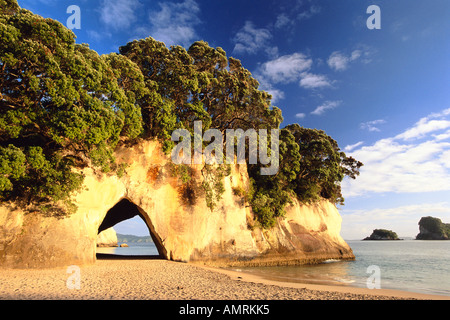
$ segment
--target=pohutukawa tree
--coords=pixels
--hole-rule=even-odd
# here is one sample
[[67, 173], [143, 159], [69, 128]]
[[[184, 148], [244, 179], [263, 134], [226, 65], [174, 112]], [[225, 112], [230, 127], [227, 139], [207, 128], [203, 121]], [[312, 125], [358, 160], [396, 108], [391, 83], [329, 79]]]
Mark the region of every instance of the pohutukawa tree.
[[[202, 120], [203, 130], [214, 128], [224, 132], [228, 129], [278, 129], [283, 120], [281, 110], [271, 105], [271, 95], [259, 89], [259, 83], [238, 60], [227, 56], [223, 48], [213, 48], [203, 41], [196, 42], [187, 50], [180, 46], [167, 47], [151, 37], [131, 42], [120, 48], [119, 52], [100, 56], [85, 44], [77, 44], [73, 33], [57, 21], [43, 18], [19, 7], [15, 0], [0, 0], [0, 200], [17, 202], [23, 205], [36, 204], [44, 211], [50, 208], [60, 208], [59, 212], [69, 212], [71, 194], [83, 185], [82, 171], [73, 169], [89, 166], [97, 170], [118, 174], [124, 169], [114, 158], [114, 152], [119, 144], [145, 139], [159, 139], [168, 154], [173, 146], [171, 135], [175, 129], [185, 128], [193, 133], [194, 121]], [[295, 197], [305, 203], [325, 198], [338, 203], [343, 202], [339, 184], [345, 176], [355, 179], [362, 164], [342, 152], [335, 141], [322, 131], [304, 128], [296, 124], [280, 130], [280, 156], [278, 174], [271, 176], [261, 176], [258, 165], [248, 165], [248, 171], [252, 182], [248, 190], [236, 191], [250, 203], [260, 224], [265, 227], [271, 227], [278, 217], [283, 215], [285, 206]], [[214, 179], [217, 183], [205, 193], [223, 192], [219, 179]], [[182, 175], [182, 181], [189, 182], [187, 168], [174, 169]], [[213, 171], [208, 167], [205, 172], [223, 177], [226, 170]]]
[[113, 153], [116, 146], [122, 139], [132, 139], [142, 135], [143, 129], [140, 106], [136, 102], [136, 94], [131, 94], [131, 90], [140, 93], [138, 84], [131, 89], [119, 80], [122, 75], [140, 70], [129, 61], [125, 72], [120, 67], [121, 57], [100, 56], [86, 45], [75, 44], [75, 35], [56, 20], [45, 19], [26, 10], [19, 9], [15, 2], [9, 1], [2, 8], [0, 19], [0, 163], [0, 195], [2, 199], [20, 199], [28, 202], [52, 202], [69, 198], [69, 194], [81, 186], [84, 177], [70, 169], [92, 164], [107, 172], [115, 168]]

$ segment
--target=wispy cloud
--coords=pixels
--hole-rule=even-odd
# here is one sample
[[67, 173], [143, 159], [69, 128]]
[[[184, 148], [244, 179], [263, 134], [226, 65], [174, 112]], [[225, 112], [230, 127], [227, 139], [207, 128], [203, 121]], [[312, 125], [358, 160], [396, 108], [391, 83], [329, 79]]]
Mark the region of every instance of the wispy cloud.
[[294, 116], [298, 119], [302, 119], [306, 117], [306, 114], [304, 113], [298, 113]]
[[276, 56], [278, 53], [278, 48], [270, 45], [270, 41], [272, 38], [272, 33], [266, 28], [256, 28], [251, 21], [246, 21], [244, 25], [236, 34], [233, 39], [235, 45], [232, 53], [239, 54], [255, 54], [261, 51], [266, 52], [270, 56]]
[[333, 51], [327, 61], [328, 66], [332, 69], [336, 71], [343, 71], [347, 69], [351, 63], [358, 60], [363, 63], [367, 63], [371, 62], [371, 57], [373, 54], [373, 50], [367, 46], [359, 46], [362, 48], [360, 49], [353, 50], [350, 54], [346, 54], [340, 51]]
[[282, 13], [278, 15], [275, 24], [275, 28], [279, 29], [289, 25], [293, 22], [292, 21], [286, 13]]
[[343, 220], [341, 234], [346, 239], [361, 239], [371, 234], [374, 229], [383, 228], [393, 230], [400, 236], [411, 236], [413, 237], [419, 233], [418, 222], [421, 217], [431, 215], [446, 220], [450, 217], [450, 203], [445, 202], [428, 202], [399, 206], [385, 208], [380, 206], [376, 208], [368, 210], [349, 210], [345, 209], [341, 210], [341, 215]]
[[367, 130], [371, 132], [379, 132], [380, 130], [377, 125], [384, 124], [387, 122], [383, 119], [376, 119], [378, 120], [374, 120], [366, 122], [361, 123], [360, 126], [361, 129]]
[[301, 74], [300, 86], [307, 89], [314, 89], [327, 87], [331, 87], [331, 82], [326, 75], [316, 74], [305, 72]]
[[312, 110], [311, 114], [316, 115], [322, 115], [328, 110], [334, 109], [335, 108], [339, 106], [342, 102], [343, 101], [326, 101], [326, 102], [319, 106], [313, 111]]
[[275, 85], [280, 84], [298, 83], [300, 87], [307, 89], [318, 89], [326, 87], [331, 87], [332, 83], [326, 75], [316, 74], [312, 73], [311, 69], [313, 65], [313, 59], [305, 54], [297, 52], [292, 54], [279, 57], [273, 59], [261, 64], [254, 73], [255, 76], [261, 84], [261, 89], [266, 90], [278, 99], [284, 98], [284, 93], [282, 90], [275, 88]]
[[311, 18], [313, 16], [321, 12], [321, 8], [319, 6], [315, 5], [311, 5], [309, 8], [297, 14], [297, 20], [299, 21]]
[[130, 27], [136, 20], [136, 10], [141, 6], [139, 0], [104, 0], [101, 2], [100, 13], [100, 21], [104, 23], [106, 26], [115, 30], [126, 29]]
[[360, 146], [365, 142], [362, 141], [360, 141], [352, 145], [347, 145], [344, 149], [344, 151], [349, 152]]
[[445, 118], [450, 115], [450, 108], [448, 108], [439, 113], [434, 113], [430, 115], [419, 120], [413, 127], [395, 137], [399, 139], [409, 140], [423, 138], [428, 134], [433, 132], [440, 131], [450, 128], [450, 121]]
[[[109, 31], [88, 30], [88, 35], [94, 40], [107, 36], [111, 37], [111, 31], [115, 31], [133, 28], [133, 36], [129, 39], [143, 38], [151, 36], [157, 40], [164, 42], [167, 46], [176, 45], [180, 45], [187, 46], [196, 40], [197, 34], [194, 28], [201, 22], [198, 16], [200, 8], [195, 0], [184, 0], [180, 2], [158, 2], [159, 9], [148, 12], [138, 12], [144, 7], [139, 0], [102, 0], [100, 8], [100, 20]], [[141, 21], [142, 15], [147, 14], [148, 20]], [[140, 20], [139, 26], [137, 25], [138, 15]]]
[[91, 40], [96, 41], [96, 42], [103, 41], [106, 39], [110, 39], [112, 37], [112, 33], [110, 32], [102, 31], [104, 32], [93, 30], [87, 30], [87, 34]]
[[321, 7], [315, 4], [312, 4], [301, 1], [297, 1], [292, 3], [288, 8], [284, 8], [281, 13], [278, 14], [275, 24], [275, 28], [280, 29], [285, 28], [292, 29], [296, 24], [300, 22], [311, 18], [321, 12]]
[[342, 53], [343, 52], [336, 51], [331, 54], [327, 62], [330, 68], [334, 69], [336, 71], [342, 71], [347, 69], [350, 62], [357, 60], [361, 55], [361, 51], [359, 50], [355, 50], [350, 54], [352, 55], [348, 56]]
[[197, 34], [194, 28], [202, 22], [198, 16], [200, 12], [200, 8], [195, 0], [185, 0], [181, 2], [159, 2], [159, 10], [152, 11], [149, 15], [149, 21], [151, 25], [150, 29], [143, 27], [137, 29], [137, 33], [148, 33], [146, 36], [150, 35], [157, 40], [164, 42], [166, 46], [177, 45], [189, 46], [192, 42], [196, 40]]
[[372, 145], [354, 149], [350, 154], [365, 164], [357, 180], [343, 180], [344, 196], [356, 196], [371, 193], [383, 193], [387, 192], [402, 193], [408, 193], [442, 191], [450, 190], [450, 167], [449, 163], [450, 151], [450, 136], [447, 129], [450, 125], [450, 121], [446, 120], [450, 116], [450, 108], [437, 113], [432, 114], [421, 119], [412, 127], [395, 136], [378, 140]]

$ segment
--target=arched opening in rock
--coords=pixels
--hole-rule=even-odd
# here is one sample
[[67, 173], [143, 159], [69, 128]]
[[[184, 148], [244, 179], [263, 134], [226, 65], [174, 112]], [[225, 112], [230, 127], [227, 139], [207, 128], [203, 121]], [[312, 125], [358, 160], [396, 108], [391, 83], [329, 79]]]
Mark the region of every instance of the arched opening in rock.
[[[108, 211], [105, 217], [100, 225], [98, 229], [98, 233], [110, 228], [123, 221], [139, 216], [143, 221], [147, 227], [150, 235], [156, 248], [158, 252], [158, 256], [154, 256], [153, 258], [167, 258], [166, 250], [162, 244], [162, 240], [158, 237], [154, 230], [154, 228], [147, 213], [127, 198], [123, 198], [115, 205]], [[101, 255], [97, 254], [97, 258], [104, 258], [107, 257], [103, 254]], [[135, 258], [139, 256], [135, 254], [129, 256]], [[121, 255], [122, 258], [126, 255]], [[112, 255], [108, 256], [111, 257]]]

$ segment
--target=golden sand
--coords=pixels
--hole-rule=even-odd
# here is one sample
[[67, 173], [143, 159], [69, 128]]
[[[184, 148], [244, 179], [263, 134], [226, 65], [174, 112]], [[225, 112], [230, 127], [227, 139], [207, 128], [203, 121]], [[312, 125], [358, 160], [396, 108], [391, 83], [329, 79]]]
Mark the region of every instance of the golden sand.
[[321, 300], [362, 299], [442, 299], [450, 297], [419, 294], [400, 291], [386, 290], [374, 290], [346, 287], [276, 282], [237, 272], [189, 264], [173, 262], [164, 260], [98, 260], [95, 265], [83, 266], [74, 269], [79, 271], [79, 290], [75, 286], [77, 273], [68, 273], [68, 268], [29, 270], [8, 269], [0, 271], [0, 299], [50, 299], [54, 300], [67, 299], [79, 299], [100, 300], [107, 299], [129, 300], [133, 299], [162, 300], [190, 300], [194, 299], [207, 300], [280, 300], [317, 299]]

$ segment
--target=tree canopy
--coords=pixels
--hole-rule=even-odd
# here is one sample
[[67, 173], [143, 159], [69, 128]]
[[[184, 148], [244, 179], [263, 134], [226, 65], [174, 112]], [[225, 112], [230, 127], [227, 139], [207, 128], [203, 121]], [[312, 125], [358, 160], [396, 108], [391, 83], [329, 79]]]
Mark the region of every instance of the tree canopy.
[[[173, 146], [171, 135], [175, 129], [185, 128], [193, 133], [194, 121], [202, 120], [203, 130], [214, 128], [224, 132], [228, 129], [279, 129], [283, 120], [281, 110], [271, 104], [271, 97], [267, 92], [260, 90], [258, 82], [239, 60], [227, 56], [223, 48], [213, 48], [203, 41], [194, 42], [188, 50], [180, 46], [167, 47], [151, 37], [133, 41], [119, 48], [119, 52], [100, 56], [85, 44], [77, 44], [73, 33], [59, 22], [41, 17], [19, 7], [15, 0], [0, 0], [0, 200], [53, 206], [60, 200], [68, 201], [71, 194], [82, 186], [83, 178], [80, 168], [89, 166], [105, 172], [118, 173], [121, 166], [114, 158], [114, 152], [119, 144], [131, 143], [141, 139], [159, 139], [168, 153]], [[275, 176], [261, 176], [255, 165], [247, 166], [252, 184], [245, 194], [262, 226], [270, 227], [294, 196], [304, 203], [325, 198], [338, 203], [344, 201], [340, 192], [340, 183], [345, 176], [356, 177], [362, 164], [340, 151], [337, 142], [320, 130], [308, 129], [295, 124], [280, 130], [280, 170]]]
[[112, 55], [100, 56], [86, 45], [75, 44], [75, 35], [56, 20], [45, 19], [26, 10], [13, 11], [3, 10], [8, 13], [0, 16], [0, 152], [0, 193], [3, 199], [25, 198], [29, 201], [62, 200], [81, 185], [82, 176], [73, 171], [71, 167], [92, 164], [108, 171], [115, 168], [113, 151], [121, 139], [133, 139], [142, 134], [141, 108], [136, 104], [136, 93], [140, 93], [139, 78], [129, 88], [118, 79], [139, 70], [131, 61]]
[[249, 171], [254, 183], [252, 206], [254, 211], [260, 212], [261, 222], [264, 226], [271, 226], [275, 222], [274, 218], [283, 215], [285, 206], [295, 197], [301, 202], [310, 203], [324, 198], [334, 203], [344, 203], [340, 185], [345, 176], [355, 179], [359, 172], [359, 168], [364, 164], [346, 155], [339, 148], [337, 142], [321, 130], [304, 128], [297, 124], [293, 124], [281, 129], [280, 140], [279, 170], [277, 174], [272, 176], [265, 176], [259, 175], [259, 171], [255, 165], [249, 166]]

